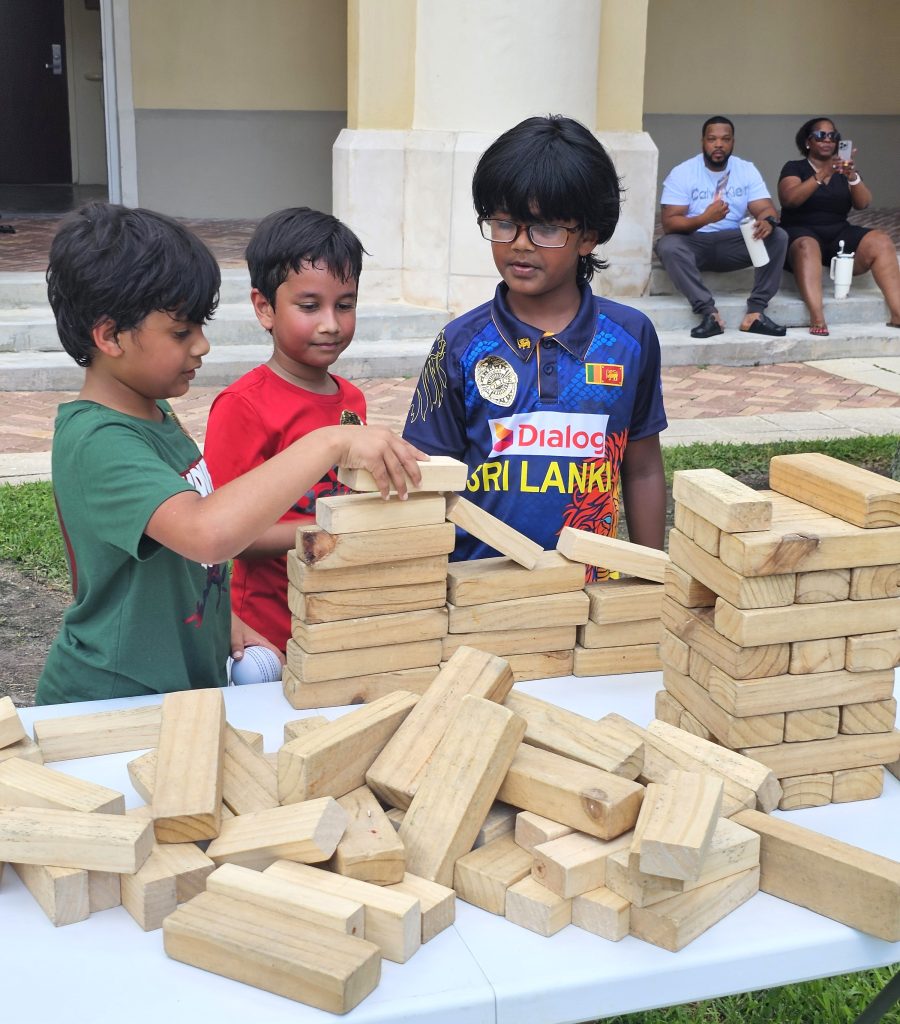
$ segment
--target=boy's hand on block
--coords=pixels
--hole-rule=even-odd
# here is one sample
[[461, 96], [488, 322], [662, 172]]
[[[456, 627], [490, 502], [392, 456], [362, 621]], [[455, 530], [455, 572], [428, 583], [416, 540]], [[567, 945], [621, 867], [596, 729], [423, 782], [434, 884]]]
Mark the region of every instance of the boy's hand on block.
[[408, 497], [409, 482], [417, 488], [421, 482], [421, 472], [417, 462], [429, 460], [429, 456], [386, 428], [377, 426], [361, 427], [343, 425], [337, 428], [342, 442], [342, 450], [338, 462], [339, 467], [351, 470], [366, 470], [373, 478], [382, 497], [387, 500], [393, 489], [402, 501]]

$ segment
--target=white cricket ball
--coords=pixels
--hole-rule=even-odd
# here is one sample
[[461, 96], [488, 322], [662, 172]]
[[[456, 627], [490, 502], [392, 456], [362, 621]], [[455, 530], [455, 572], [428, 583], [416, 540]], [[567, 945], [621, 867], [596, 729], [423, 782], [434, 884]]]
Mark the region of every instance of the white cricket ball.
[[282, 676], [282, 666], [275, 654], [266, 647], [258, 646], [249, 646], [245, 648], [243, 658], [232, 662], [231, 669], [231, 681], [233, 685], [246, 685], [280, 680]]

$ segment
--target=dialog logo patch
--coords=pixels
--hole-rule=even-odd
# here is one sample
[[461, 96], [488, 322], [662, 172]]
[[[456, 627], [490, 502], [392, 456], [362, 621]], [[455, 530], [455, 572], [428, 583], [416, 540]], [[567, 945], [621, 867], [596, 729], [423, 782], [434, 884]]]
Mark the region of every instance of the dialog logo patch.
[[608, 415], [578, 414], [566, 414], [551, 412], [531, 412], [489, 421], [492, 440], [491, 456], [501, 453], [508, 455], [531, 455], [578, 458], [605, 458]]

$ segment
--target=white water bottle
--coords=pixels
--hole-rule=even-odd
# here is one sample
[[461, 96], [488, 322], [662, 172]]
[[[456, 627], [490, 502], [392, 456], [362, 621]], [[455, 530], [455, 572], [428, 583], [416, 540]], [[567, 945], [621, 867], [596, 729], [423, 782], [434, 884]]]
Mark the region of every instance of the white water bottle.
[[843, 299], [848, 297], [853, 275], [854, 259], [855, 254], [844, 252], [844, 241], [840, 239], [837, 255], [832, 258], [830, 265], [830, 276], [834, 284], [834, 299]]
[[740, 227], [753, 267], [760, 267], [769, 263], [769, 256], [763, 239], [754, 237], [754, 232], [756, 225], [756, 219], [750, 215], [746, 215], [740, 222]]

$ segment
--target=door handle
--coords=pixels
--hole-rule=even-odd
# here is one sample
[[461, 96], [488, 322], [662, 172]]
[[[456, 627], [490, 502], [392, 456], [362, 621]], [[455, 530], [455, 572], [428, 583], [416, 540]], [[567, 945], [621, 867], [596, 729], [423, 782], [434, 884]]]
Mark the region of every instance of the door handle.
[[45, 65], [45, 69], [52, 70], [52, 75], [62, 75], [62, 45], [54, 42], [51, 46], [51, 63]]
[[85, 79], [92, 82], [103, 82], [103, 76], [102, 72], [95, 72], [93, 73], [89, 72], [84, 75]]

